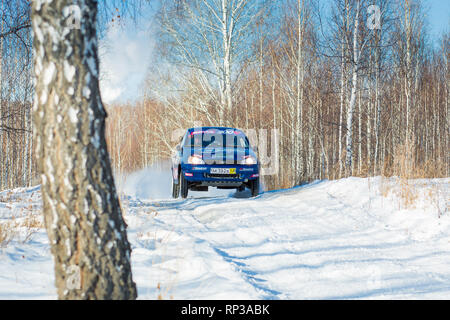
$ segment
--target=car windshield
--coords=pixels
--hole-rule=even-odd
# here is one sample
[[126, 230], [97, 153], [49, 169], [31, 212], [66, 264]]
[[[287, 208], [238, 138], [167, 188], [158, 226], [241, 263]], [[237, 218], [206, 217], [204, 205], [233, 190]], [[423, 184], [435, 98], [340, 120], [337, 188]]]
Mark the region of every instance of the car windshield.
[[217, 148], [221, 148], [225, 147], [232, 148], [248, 148], [249, 146], [248, 139], [242, 132], [233, 130], [206, 130], [204, 131], [193, 131], [188, 134], [185, 140], [184, 146], [187, 147]]

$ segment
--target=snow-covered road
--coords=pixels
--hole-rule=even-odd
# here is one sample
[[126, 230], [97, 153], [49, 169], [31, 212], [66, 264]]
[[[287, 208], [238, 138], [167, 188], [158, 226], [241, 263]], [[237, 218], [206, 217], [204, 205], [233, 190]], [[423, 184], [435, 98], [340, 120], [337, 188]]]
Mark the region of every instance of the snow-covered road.
[[[377, 195], [380, 190], [369, 190], [368, 179], [351, 179], [316, 183], [291, 190], [265, 193], [254, 200], [230, 197], [197, 198], [184, 201], [165, 201], [129, 202], [128, 221], [133, 242], [139, 244], [134, 251], [135, 265], [145, 268], [153, 267], [154, 273], [136, 272], [144, 278], [136, 278], [143, 297], [153, 298], [155, 294], [151, 284], [158, 282], [167, 291], [164, 296], [188, 298], [324, 299], [372, 298], [450, 298], [450, 292], [450, 238], [449, 217], [437, 218], [432, 209], [397, 210], [389, 200]], [[143, 262], [148, 255], [155, 259], [145, 266], [137, 261]]]
[[[146, 200], [128, 196], [122, 202], [126, 212], [125, 217], [133, 250], [132, 256], [133, 276], [137, 284], [140, 299], [307, 299], [400, 299], [417, 298], [450, 299], [450, 214], [448, 210], [449, 178], [430, 181], [434, 188], [419, 187], [415, 208], [403, 209], [399, 199], [392, 194], [385, 197], [380, 194], [387, 189], [381, 178], [362, 179], [350, 178], [334, 181], [318, 182], [288, 190], [264, 193], [256, 198], [247, 198], [248, 194], [219, 194], [195, 193], [195, 197], [184, 200]], [[54, 298], [52, 264], [45, 233], [42, 229], [27, 243], [13, 242], [0, 251], [0, 298]], [[5, 219], [19, 204], [8, 210], [0, 204], [0, 218]], [[20, 198], [28, 198], [25, 190]]]

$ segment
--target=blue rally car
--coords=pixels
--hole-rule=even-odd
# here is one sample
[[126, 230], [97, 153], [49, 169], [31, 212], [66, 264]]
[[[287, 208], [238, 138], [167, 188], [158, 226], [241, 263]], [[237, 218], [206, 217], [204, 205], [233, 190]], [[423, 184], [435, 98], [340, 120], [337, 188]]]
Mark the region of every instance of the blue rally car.
[[208, 187], [212, 186], [221, 189], [237, 189], [242, 192], [246, 187], [250, 189], [252, 197], [257, 196], [259, 191], [259, 165], [257, 157], [250, 144], [246, 135], [240, 129], [221, 127], [189, 128], [176, 148], [172, 160], [172, 195], [174, 199], [180, 197], [186, 198], [189, 190], [196, 191], [208, 191]]

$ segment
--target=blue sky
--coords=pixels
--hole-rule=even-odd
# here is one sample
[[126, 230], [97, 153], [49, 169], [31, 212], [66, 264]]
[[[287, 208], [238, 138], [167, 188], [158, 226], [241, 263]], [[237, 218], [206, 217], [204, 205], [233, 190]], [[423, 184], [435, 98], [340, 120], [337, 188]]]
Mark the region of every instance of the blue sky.
[[[132, 101], [137, 99], [141, 96], [143, 83], [150, 65], [154, 60], [153, 54], [155, 41], [156, 24], [151, 17], [156, 8], [147, 8], [145, 15], [149, 18], [144, 17], [139, 20], [137, 25], [126, 21], [120, 26], [112, 23], [106, 33], [106, 37], [101, 41], [102, 45], [100, 50], [101, 68], [102, 72], [101, 81], [102, 99], [107, 103]], [[443, 33], [450, 30], [450, 0], [424, 0], [424, 5], [427, 16], [429, 35], [434, 45], [439, 45], [438, 40]], [[330, 0], [321, 0], [323, 4]]]
[[425, 6], [428, 7], [428, 14], [427, 19], [428, 19], [430, 35], [433, 40], [437, 40], [443, 32], [450, 31], [450, 0], [425, 0]]

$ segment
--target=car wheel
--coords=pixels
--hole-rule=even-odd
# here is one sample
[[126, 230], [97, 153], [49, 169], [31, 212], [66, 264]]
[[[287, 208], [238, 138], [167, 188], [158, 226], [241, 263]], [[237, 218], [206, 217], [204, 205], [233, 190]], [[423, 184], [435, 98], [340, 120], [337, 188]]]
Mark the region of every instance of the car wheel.
[[180, 188], [180, 193], [182, 198], [187, 198], [188, 192], [188, 183], [184, 176], [184, 174], [182, 171], [180, 174], [179, 186]]
[[256, 197], [259, 193], [259, 178], [258, 178], [254, 180], [251, 180], [250, 185], [251, 195], [252, 197]]
[[177, 198], [179, 197], [180, 191], [180, 175], [178, 178], [178, 184], [175, 184], [175, 182], [172, 178], [172, 198], [176, 199]]

